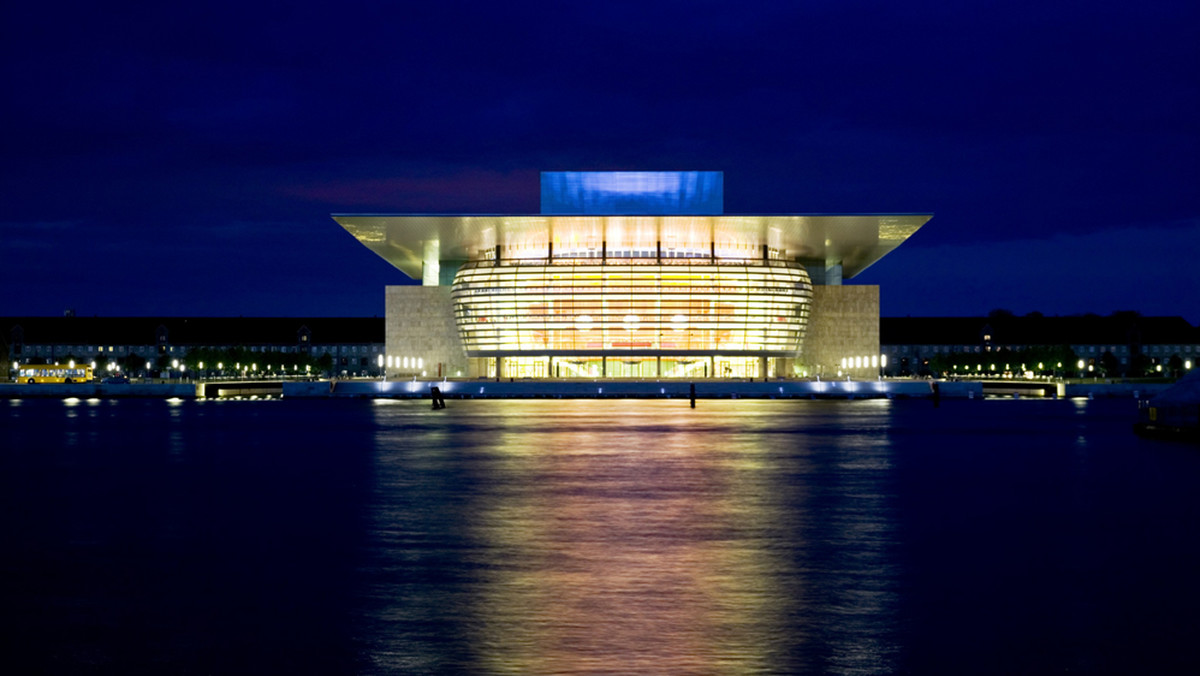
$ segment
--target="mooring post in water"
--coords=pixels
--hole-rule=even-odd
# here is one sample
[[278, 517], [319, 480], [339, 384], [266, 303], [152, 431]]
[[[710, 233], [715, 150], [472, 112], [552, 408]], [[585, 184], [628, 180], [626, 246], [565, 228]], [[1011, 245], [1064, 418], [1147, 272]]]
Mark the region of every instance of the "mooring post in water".
[[434, 410], [445, 409], [445, 401], [439, 387], [433, 386], [430, 391], [432, 402], [432, 407]]
[[696, 407], [696, 388], [694, 383], [690, 383], [690, 404], [693, 409]]
[[931, 381], [930, 385], [931, 387], [931, 396], [935, 407], [940, 407], [940, 390], [939, 385], [937, 381]]

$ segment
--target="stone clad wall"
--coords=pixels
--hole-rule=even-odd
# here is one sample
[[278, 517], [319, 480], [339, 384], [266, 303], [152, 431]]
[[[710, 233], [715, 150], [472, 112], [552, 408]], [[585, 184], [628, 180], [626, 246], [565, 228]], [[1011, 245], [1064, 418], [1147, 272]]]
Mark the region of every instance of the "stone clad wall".
[[[810, 376], [836, 377], [842, 357], [880, 355], [879, 314], [879, 286], [834, 286], [814, 285], [807, 331], [797, 360], [800, 369], [806, 369]], [[878, 367], [847, 370], [848, 375], [856, 377], [869, 377], [878, 373]]]
[[429, 378], [436, 377], [441, 363], [443, 376], [454, 377], [460, 370], [463, 376], [469, 375], [467, 358], [456, 329], [450, 286], [386, 286], [385, 315], [386, 353], [398, 361], [407, 356], [411, 361], [422, 358], [424, 369], [412, 365], [407, 369], [395, 364], [386, 370], [388, 379], [420, 376], [423, 369]]

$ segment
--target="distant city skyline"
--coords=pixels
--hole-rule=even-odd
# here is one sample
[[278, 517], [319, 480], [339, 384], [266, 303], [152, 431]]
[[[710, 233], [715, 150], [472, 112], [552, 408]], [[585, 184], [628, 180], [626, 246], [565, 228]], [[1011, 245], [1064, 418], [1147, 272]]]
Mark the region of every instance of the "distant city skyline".
[[852, 281], [880, 285], [883, 316], [970, 316], [996, 308], [1061, 315], [1129, 310], [1200, 321], [1200, 162], [1200, 44], [1192, 37], [1200, 6], [1184, 0], [1094, 9], [1025, 0], [1005, 5], [918, 7], [873, 3], [798, 4], [612, 3], [599, 7], [530, 2], [508, 7], [453, 2], [401, 6], [228, 3], [127, 10], [76, 2], [8, 7], [0, 78], [14, 102], [0, 111], [7, 134], [0, 156], [0, 315], [55, 315], [73, 307], [79, 315], [383, 316], [384, 286], [408, 281], [387, 263], [367, 255], [329, 216], [344, 212], [537, 213], [540, 170], [724, 170], [727, 212], [934, 213], [934, 219], [899, 250]]

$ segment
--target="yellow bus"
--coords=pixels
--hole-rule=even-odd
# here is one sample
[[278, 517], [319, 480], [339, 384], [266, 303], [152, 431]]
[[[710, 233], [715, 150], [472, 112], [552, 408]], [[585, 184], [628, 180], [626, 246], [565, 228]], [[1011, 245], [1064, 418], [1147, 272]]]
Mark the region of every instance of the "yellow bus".
[[49, 364], [35, 365], [19, 365], [17, 382], [30, 384], [41, 383], [72, 383], [91, 382], [93, 375], [93, 371], [90, 365], [83, 364], [79, 365]]

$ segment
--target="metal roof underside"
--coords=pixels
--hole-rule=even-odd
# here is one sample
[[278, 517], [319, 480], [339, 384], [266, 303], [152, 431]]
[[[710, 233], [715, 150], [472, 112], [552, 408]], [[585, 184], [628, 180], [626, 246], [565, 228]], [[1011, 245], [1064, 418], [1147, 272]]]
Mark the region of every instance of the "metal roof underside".
[[333, 219], [364, 245], [413, 279], [421, 279], [423, 257], [428, 244], [436, 243], [439, 261], [478, 260], [481, 252], [501, 246], [551, 241], [566, 242], [575, 237], [602, 238], [610, 243], [625, 238], [635, 229], [638, 241], [654, 238], [664, 243], [675, 240], [735, 241], [753, 247], [767, 246], [779, 250], [786, 259], [823, 260], [827, 266], [842, 264], [844, 278], [852, 278], [904, 242], [931, 218], [932, 214], [873, 215], [761, 215], [657, 216], [458, 215], [333, 214]]

